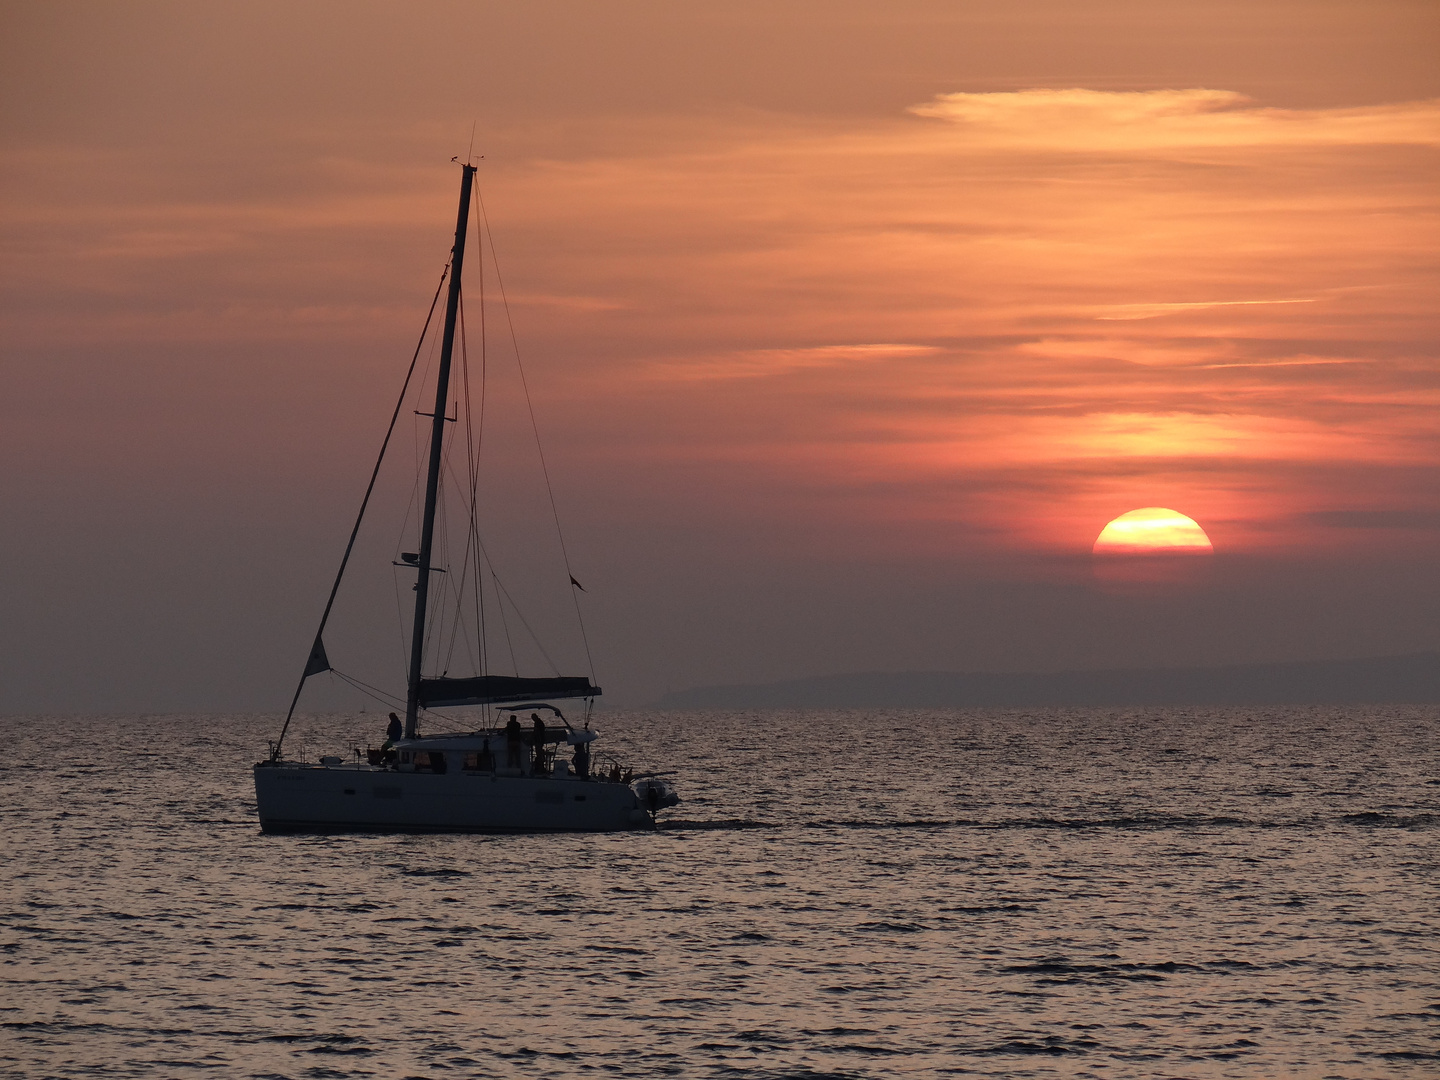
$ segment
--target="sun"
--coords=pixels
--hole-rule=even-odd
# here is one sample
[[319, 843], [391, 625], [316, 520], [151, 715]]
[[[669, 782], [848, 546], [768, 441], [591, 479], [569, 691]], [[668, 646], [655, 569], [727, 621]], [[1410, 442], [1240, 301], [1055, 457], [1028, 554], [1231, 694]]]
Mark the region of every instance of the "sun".
[[1092, 550], [1095, 555], [1199, 555], [1213, 553], [1213, 545], [1204, 531], [1192, 518], [1167, 508], [1146, 507], [1123, 514], [1108, 523], [1096, 539]]

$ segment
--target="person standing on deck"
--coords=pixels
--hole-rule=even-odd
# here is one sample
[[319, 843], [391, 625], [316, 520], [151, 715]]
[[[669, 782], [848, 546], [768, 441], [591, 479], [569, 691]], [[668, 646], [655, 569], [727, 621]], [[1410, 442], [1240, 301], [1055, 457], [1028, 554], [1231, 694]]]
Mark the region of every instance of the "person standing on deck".
[[389, 715], [389, 722], [386, 735], [386, 740], [381, 749], [389, 749], [392, 745], [403, 737], [403, 725], [396, 713], [392, 712]]
[[533, 728], [532, 740], [533, 744], [533, 750], [532, 771], [538, 774], [543, 773], [544, 761], [544, 750], [546, 739], [546, 728], [538, 713], [532, 713], [531, 717]]
[[511, 713], [510, 718], [505, 727], [507, 750], [507, 768], [521, 769], [522, 727], [515, 714]]

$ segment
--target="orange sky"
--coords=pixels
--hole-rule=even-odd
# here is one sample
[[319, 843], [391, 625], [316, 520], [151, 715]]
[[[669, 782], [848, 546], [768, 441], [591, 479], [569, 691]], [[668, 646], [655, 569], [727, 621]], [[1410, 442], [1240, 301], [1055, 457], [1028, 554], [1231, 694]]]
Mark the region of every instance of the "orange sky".
[[[265, 703], [246, 672], [279, 686], [323, 579], [443, 258], [456, 184], [448, 158], [465, 154], [473, 122], [481, 183], [562, 496], [591, 576], [612, 581], [613, 670], [637, 700], [666, 687], [877, 667], [982, 668], [1262, 659], [1433, 648], [1440, 447], [1437, 304], [1440, 12], [1429, 4], [1059, 4], [739, 4], [708, 11], [665, 5], [485, 5], [5, 5], [3, 175], [4, 433], [13, 564], [56, 559], [49, 598], [26, 573], [7, 594], [59, 637], [99, 587], [116, 624], [89, 632], [106, 668], [165, 672], [174, 655], [133, 645], [126, 624], [174, 633], [152, 602], [187, 613], [236, 662], [215, 702]], [[1089, 549], [1107, 520], [1140, 506], [1167, 506], [1198, 520], [1232, 570], [1187, 608], [1123, 609], [1084, 593]], [[77, 700], [148, 700], [118, 676]], [[273, 654], [246, 646], [233, 613], [247, 633], [283, 626]], [[1278, 588], [1262, 626], [1246, 622], [1256, 589]], [[913, 606], [938, 581], [952, 604], [921, 616]], [[837, 601], [859, 576], [877, 584], [862, 606]], [[805, 611], [840, 613], [810, 642]], [[133, 571], [114, 571], [115, 548], [136, 553]], [[44, 704], [42, 680], [15, 701]], [[705, 624], [674, 641], [690, 610]]]

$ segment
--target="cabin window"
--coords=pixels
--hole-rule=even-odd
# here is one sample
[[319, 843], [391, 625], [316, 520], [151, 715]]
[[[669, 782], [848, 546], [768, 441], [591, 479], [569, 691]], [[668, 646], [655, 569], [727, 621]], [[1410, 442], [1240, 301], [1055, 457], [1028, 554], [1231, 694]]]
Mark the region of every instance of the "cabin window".
[[472, 771], [480, 769], [479, 758], [480, 756], [478, 752], [465, 753], [463, 768]]
[[400, 754], [400, 759], [401, 763], [407, 764], [411, 762], [411, 753], [407, 751], [402, 751]]

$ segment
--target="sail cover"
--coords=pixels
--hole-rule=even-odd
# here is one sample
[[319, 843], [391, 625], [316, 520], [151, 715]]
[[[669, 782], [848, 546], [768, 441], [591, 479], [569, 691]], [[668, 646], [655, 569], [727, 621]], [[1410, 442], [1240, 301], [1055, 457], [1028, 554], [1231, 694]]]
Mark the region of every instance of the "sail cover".
[[419, 705], [425, 708], [516, 702], [539, 699], [593, 697], [602, 692], [585, 677], [528, 678], [490, 675], [468, 678], [435, 678], [419, 680]]

